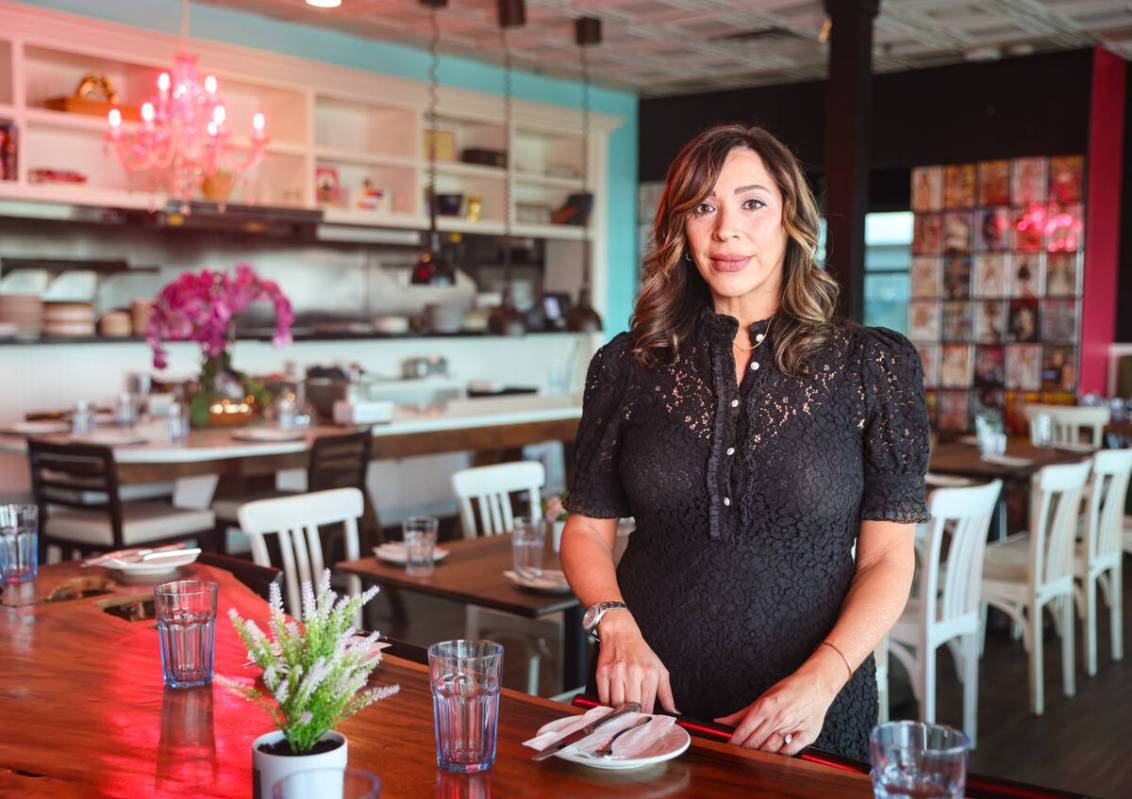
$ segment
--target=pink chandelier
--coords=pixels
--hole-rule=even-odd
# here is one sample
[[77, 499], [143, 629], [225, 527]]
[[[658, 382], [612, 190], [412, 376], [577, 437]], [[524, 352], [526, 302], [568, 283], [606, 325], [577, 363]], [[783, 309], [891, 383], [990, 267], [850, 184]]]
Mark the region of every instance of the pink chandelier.
[[[114, 108], [109, 111], [107, 141], [127, 171], [150, 173], [156, 188], [164, 188], [187, 209], [188, 203], [205, 180], [222, 172], [230, 173], [228, 179], [255, 166], [262, 158], [268, 141], [265, 115], [260, 112], [253, 113], [251, 134], [247, 144], [235, 142], [229, 129], [227, 109], [218, 94], [218, 80], [211, 74], [200, 81], [196, 55], [183, 48], [175, 56], [172, 74], [163, 71], [157, 79], [157, 95], [141, 107], [141, 123], [132, 135], [123, 131], [121, 110]], [[183, 3], [182, 40], [188, 37], [188, 2]]]

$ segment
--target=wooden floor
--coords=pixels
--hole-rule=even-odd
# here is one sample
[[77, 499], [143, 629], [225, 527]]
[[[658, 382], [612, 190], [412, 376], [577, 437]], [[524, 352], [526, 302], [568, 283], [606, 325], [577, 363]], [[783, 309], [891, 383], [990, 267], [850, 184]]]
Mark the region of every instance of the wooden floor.
[[[1132, 796], [1132, 652], [1120, 663], [1112, 662], [1108, 618], [1104, 613], [1098, 633], [1098, 674], [1091, 679], [1085, 675], [1080, 649], [1082, 631], [1079, 621], [1076, 630], [1078, 646], [1077, 695], [1069, 700], [1061, 691], [1060, 640], [1049, 625], [1045, 641], [1045, 675], [1046, 711], [1042, 717], [1031, 716], [1028, 710], [1028, 659], [1020, 641], [1011, 641], [1008, 630], [988, 633], [985, 654], [980, 663], [979, 724], [978, 748], [971, 754], [971, 769], [975, 772], [1115, 799]], [[463, 608], [453, 603], [405, 594], [406, 623], [393, 620], [388, 602], [379, 597], [375, 610], [378, 629], [389, 636], [421, 645], [463, 635]], [[962, 726], [962, 693], [949, 655], [945, 647], [940, 651], [937, 702], [939, 722]], [[520, 638], [505, 639], [504, 684], [525, 691], [527, 646]], [[893, 718], [916, 718], [917, 707], [894, 659], [890, 667], [892, 671]], [[548, 663], [541, 670], [539, 695], [548, 696], [560, 692], [559, 663]], [[1132, 644], [1132, 579], [1127, 579], [1124, 596], [1126, 649]], [[1126, 574], [1132, 575], [1132, 558], [1125, 558]]]
[[[985, 653], [980, 662], [978, 718], [978, 748], [971, 754], [970, 769], [975, 772], [1104, 797], [1132, 797], [1132, 656], [1127, 652], [1132, 624], [1132, 558], [1125, 556], [1124, 617], [1125, 658], [1120, 662], [1112, 661], [1107, 606], [1100, 604], [1104, 611], [1098, 629], [1098, 669], [1095, 678], [1086, 676], [1081, 644], [1084, 634], [1079, 620], [1076, 627], [1077, 659], [1076, 697], [1063, 696], [1059, 638], [1048, 624], [1044, 641], [1045, 713], [1039, 718], [1028, 713], [1028, 656], [1020, 641], [1011, 640], [1008, 629], [987, 636]], [[951, 657], [944, 646], [938, 660], [937, 721], [962, 726], [962, 694]], [[918, 710], [914, 699], [892, 708], [892, 718], [916, 718]], [[889, 669], [897, 672], [900, 667], [894, 660]], [[893, 685], [896, 694], [911, 695]]]

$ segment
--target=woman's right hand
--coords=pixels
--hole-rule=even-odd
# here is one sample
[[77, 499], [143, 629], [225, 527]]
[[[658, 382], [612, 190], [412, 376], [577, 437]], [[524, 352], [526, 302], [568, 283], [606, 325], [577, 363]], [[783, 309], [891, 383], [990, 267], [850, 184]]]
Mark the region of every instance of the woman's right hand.
[[597, 689], [601, 703], [613, 707], [627, 701], [639, 702], [643, 713], [652, 713], [656, 702], [669, 713], [680, 714], [675, 705], [668, 670], [646, 642], [631, 615], [626, 611], [614, 611], [606, 614], [599, 625], [600, 646], [596, 674]]

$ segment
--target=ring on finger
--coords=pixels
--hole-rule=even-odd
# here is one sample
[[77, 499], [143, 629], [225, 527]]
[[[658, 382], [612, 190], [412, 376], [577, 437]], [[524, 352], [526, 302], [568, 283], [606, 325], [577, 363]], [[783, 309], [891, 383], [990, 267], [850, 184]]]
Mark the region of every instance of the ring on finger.
[[784, 745], [790, 745], [793, 739], [793, 735], [794, 734], [790, 733], [783, 734], [783, 739]]

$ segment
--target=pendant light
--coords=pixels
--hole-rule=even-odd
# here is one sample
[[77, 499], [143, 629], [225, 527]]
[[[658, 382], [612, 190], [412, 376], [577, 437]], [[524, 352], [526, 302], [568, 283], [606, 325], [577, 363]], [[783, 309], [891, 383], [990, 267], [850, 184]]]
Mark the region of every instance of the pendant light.
[[527, 331], [524, 315], [514, 306], [512, 295], [511, 252], [512, 247], [511, 230], [511, 189], [512, 93], [511, 80], [512, 76], [511, 55], [507, 39], [507, 30], [512, 27], [520, 27], [526, 23], [524, 0], [497, 0], [497, 12], [501, 44], [504, 60], [504, 135], [507, 142], [507, 172], [504, 185], [504, 220], [503, 253], [504, 281], [500, 305], [492, 309], [488, 319], [488, 331], [497, 335], [522, 335]]
[[429, 216], [429, 228], [424, 240], [424, 247], [411, 273], [411, 283], [415, 285], [453, 285], [454, 273], [452, 266], [443, 255], [438, 228], [435, 197], [436, 177], [436, 144], [438, 89], [439, 85], [438, 70], [439, 25], [437, 11], [447, 6], [447, 0], [420, 0], [421, 5], [429, 10], [432, 35], [429, 44], [430, 61], [429, 76], [429, 100], [427, 119], [431, 133], [428, 137], [428, 181], [426, 198]]
[[602, 319], [592, 305], [591, 290], [592, 268], [592, 243], [590, 237], [590, 219], [593, 207], [593, 197], [589, 189], [590, 90], [588, 47], [599, 45], [602, 39], [602, 26], [600, 18], [583, 17], [575, 20], [575, 40], [579, 48], [582, 71], [582, 168], [583, 194], [589, 199], [583, 218], [583, 229], [582, 280], [577, 304], [569, 310], [566, 316], [567, 330], [589, 333], [602, 331]]

